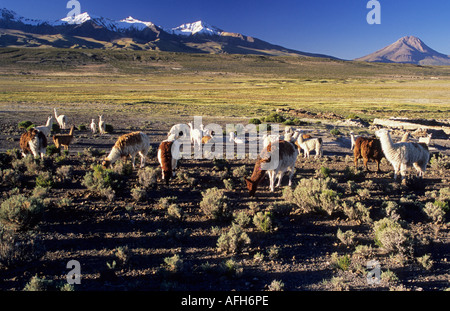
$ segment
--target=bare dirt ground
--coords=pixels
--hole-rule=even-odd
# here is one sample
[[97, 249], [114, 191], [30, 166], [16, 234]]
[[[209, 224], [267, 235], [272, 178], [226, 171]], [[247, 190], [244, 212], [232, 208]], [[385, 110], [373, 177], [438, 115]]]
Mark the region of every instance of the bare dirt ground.
[[[35, 260], [10, 267], [0, 265], [0, 289], [21, 291], [34, 275], [63, 284], [69, 271], [66, 266], [71, 259], [81, 262], [81, 285], [75, 285], [75, 290], [87, 291], [92, 290], [269, 290], [274, 279], [281, 281], [286, 291], [347, 290], [413, 290], [440, 291], [450, 288], [450, 241], [448, 219], [442, 224], [435, 224], [428, 219], [421, 207], [432, 199], [427, 193], [449, 187], [450, 171], [429, 167], [423, 182], [405, 186], [392, 180], [392, 167], [385, 161], [381, 164], [382, 173], [363, 172], [354, 180], [358, 189], [367, 189], [368, 193], [356, 195], [347, 191], [347, 181], [342, 172], [353, 165], [348, 135], [333, 137], [325, 123], [320, 126], [309, 125], [313, 135], [324, 138], [324, 156], [320, 160], [298, 158], [294, 186], [303, 178], [317, 177], [321, 167], [327, 167], [340, 188], [344, 197], [351, 197], [369, 207], [372, 223], [351, 220], [341, 212], [330, 215], [303, 212], [295, 206], [274, 218], [271, 232], [262, 232], [251, 222], [244, 229], [251, 241], [242, 251], [235, 254], [218, 252], [217, 243], [219, 236], [230, 229], [231, 220], [220, 221], [208, 219], [199, 207], [203, 191], [213, 187], [225, 189], [223, 179], [231, 179], [236, 187], [225, 191], [232, 212], [244, 212], [252, 218], [259, 211], [268, 211], [275, 202], [283, 202], [282, 188], [270, 193], [266, 177], [255, 198], [249, 197], [241, 177], [233, 177], [233, 170], [245, 166], [248, 175], [252, 173], [254, 160], [231, 160], [215, 162], [210, 160], [181, 160], [178, 172], [186, 177], [172, 180], [169, 186], [164, 185], [158, 176], [158, 186], [148, 192], [145, 202], [137, 202], [131, 195], [131, 190], [137, 183], [137, 170], [121, 177], [122, 182], [114, 200], [110, 201], [92, 193], [82, 185], [83, 178], [93, 164], [99, 164], [104, 155], [87, 154], [84, 150], [90, 147], [108, 153], [119, 135], [140, 129], [149, 135], [155, 149], [164, 138], [172, 124], [190, 120], [186, 116], [176, 120], [155, 119], [144, 115], [136, 119], [115, 115], [105, 115], [106, 121], [114, 126], [115, 132], [101, 136], [87, 131], [76, 131], [76, 139], [70, 150], [70, 155], [57, 161], [54, 156], [46, 159], [42, 168], [55, 174], [58, 167], [65, 165], [73, 168], [72, 179], [64, 182], [56, 181], [46, 195], [47, 203], [43, 218], [33, 231], [40, 244], [41, 253]], [[387, 201], [395, 201], [401, 206], [400, 213], [402, 223], [412, 240], [413, 252], [407, 256], [392, 255], [379, 248], [374, 241], [373, 222], [385, 217], [386, 211], [382, 204]], [[20, 132], [16, 123], [25, 120], [45, 120], [49, 113], [42, 111], [0, 112], [0, 152], [19, 147]], [[0, 186], [3, 201], [14, 192], [30, 194], [35, 185], [35, 175], [25, 175], [21, 189], [15, 190], [9, 186]], [[367, 282], [367, 262], [377, 260], [385, 276], [379, 283], [372, 285]], [[174, 219], [158, 201], [165, 197], [177, 197], [176, 202], [183, 212], [183, 219]], [[436, 154], [450, 154], [448, 140], [433, 141], [432, 152]], [[69, 123], [89, 125], [92, 116], [71, 112]], [[354, 243], [346, 246], [337, 237], [338, 230], [355, 232]], [[164, 259], [179, 254], [182, 264], [170, 272]], [[204, 118], [204, 122], [246, 124], [246, 120]], [[348, 255], [351, 264], [345, 269], [337, 267], [334, 259], [337, 255], [341, 257]], [[427, 269], [417, 260], [427, 254], [431, 255], [432, 267]], [[362, 256], [355, 251], [357, 245], [370, 246], [370, 251]], [[158, 167], [154, 152], [147, 161], [147, 166]], [[122, 257], [117, 252], [121, 246], [127, 250]], [[282, 186], [288, 185], [284, 178]]]

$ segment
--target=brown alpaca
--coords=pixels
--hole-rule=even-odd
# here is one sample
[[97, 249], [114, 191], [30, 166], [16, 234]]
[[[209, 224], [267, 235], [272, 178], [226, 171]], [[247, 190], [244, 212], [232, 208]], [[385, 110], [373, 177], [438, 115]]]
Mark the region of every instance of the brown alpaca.
[[211, 136], [203, 136], [202, 139], [202, 144], [205, 144], [209, 142], [212, 138]]
[[177, 160], [173, 158], [172, 153], [172, 147], [174, 143], [174, 141], [163, 141], [160, 145], [158, 149], [157, 157], [161, 167], [162, 171], [162, 178], [168, 186], [170, 178], [174, 177], [175, 174], [174, 171], [176, 168], [177, 164]]
[[380, 140], [376, 138], [358, 137], [355, 142], [354, 151], [353, 149], [354, 154], [354, 158], [355, 168], [357, 168], [358, 164], [358, 159], [362, 157], [363, 159], [364, 166], [367, 171], [370, 171], [367, 164], [369, 160], [374, 160], [377, 164], [377, 172], [380, 172], [380, 162], [384, 155], [381, 146]]
[[46, 151], [47, 144], [47, 140], [45, 134], [33, 128], [21, 135], [20, 142], [20, 147], [22, 150], [22, 154], [24, 157], [29, 153], [33, 154], [34, 157], [38, 157], [40, 155], [42, 159]]
[[72, 142], [73, 138], [74, 126], [72, 126], [70, 130], [69, 134], [58, 134], [53, 136], [53, 141], [55, 145], [59, 150], [62, 145], [66, 151], [69, 149], [69, 146]]

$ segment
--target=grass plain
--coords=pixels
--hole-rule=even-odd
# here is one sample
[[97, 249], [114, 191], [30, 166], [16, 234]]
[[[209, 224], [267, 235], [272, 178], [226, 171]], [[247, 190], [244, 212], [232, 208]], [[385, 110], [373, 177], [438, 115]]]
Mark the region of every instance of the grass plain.
[[392, 64], [378, 64], [298, 57], [281, 57], [242, 55], [210, 55], [133, 51], [34, 49], [8, 49], [0, 49], [0, 104], [15, 109], [24, 104], [30, 109], [35, 105], [40, 107], [57, 105], [79, 110], [99, 106], [125, 113], [149, 113], [153, 115], [166, 115], [169, 110], [172, 114], [187, 115], [257, 117], [279, 108], [305, 109], [314, 112], [331, 112], [345, 116], [351, 113], [370, 119], [379, 116], [390, 116], [446, 118], [450, 115], [450, 68]]

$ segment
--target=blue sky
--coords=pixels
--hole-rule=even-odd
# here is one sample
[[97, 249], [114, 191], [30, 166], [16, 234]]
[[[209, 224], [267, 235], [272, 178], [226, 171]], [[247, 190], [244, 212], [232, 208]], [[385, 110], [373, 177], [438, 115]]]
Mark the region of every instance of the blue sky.
[[[369, 11], [366, 7], [368, 0], [230, 0], [225, 1], [209, 0], [147, 0], [143, 1], [131, 0], [124, 1], [114, 0], [80, 0], [81, 11], [114, 19], [121, 19], [131, 15], [138, 19], [149, 21], [161, 26], [171, 28], [187, 22], [202, 20], [229, 32], [238, 32], [289, 48], [307, 52], [328, 54], [345, 59], [357, 58], [373, 52], [407, 35], [413, 35], [420, 38], [431, 47], [439, 52], [450, 55], [450, 0], [378, 0], [381, 4], [381, 25], [369, 25], [366, 21], [366, 16]], [[0, 0], [0, 7], [11, 9], [26, 17], [55, 20], [65, 17], [69, 11], [66, 6], [68, 0]]]

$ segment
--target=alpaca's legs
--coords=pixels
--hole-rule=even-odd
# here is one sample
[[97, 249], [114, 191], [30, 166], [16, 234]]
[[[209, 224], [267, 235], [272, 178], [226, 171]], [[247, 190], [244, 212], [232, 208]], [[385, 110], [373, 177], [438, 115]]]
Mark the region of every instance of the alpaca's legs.
[[176, 174], [175, 173], [177, 166], [177, 161], [176, 159], [172, 159], [172, 173], [174, 178]]
[[368, 167], [368, 158], [363, 158], [364, 166], [367, 171], [370, 172], [369, 168]]
[[289, 184], [287, 185], [292, 186], [292, 180], [294, 173], [294, 169], [292, 169], [289, 175]]
[[276, 187], [280, 187], [282, 178], [283, 178], [283, 174], [284, 176], [283, 172], [279, 172], [278, 175], [278, 182], [276, 186]]
[[275, 171], [271, 171], [269, 172], [270, 186], [270, 191], [273, 192], [274, 192], [275, 176]]
[[400, 166], [400, 171], [402, 180], [405, 179], [407, 170], [407, 165], [403, 163]]
[[135, 169], [135, 160], [136, 154], [132, 154], [131, 156], [131, 160], [133, 169]]
[[145, 165], [145, 161], [147, 153], [147, 152], [140, 151], [139, 154], [141, 159], [140, 168], [143, 168]]

